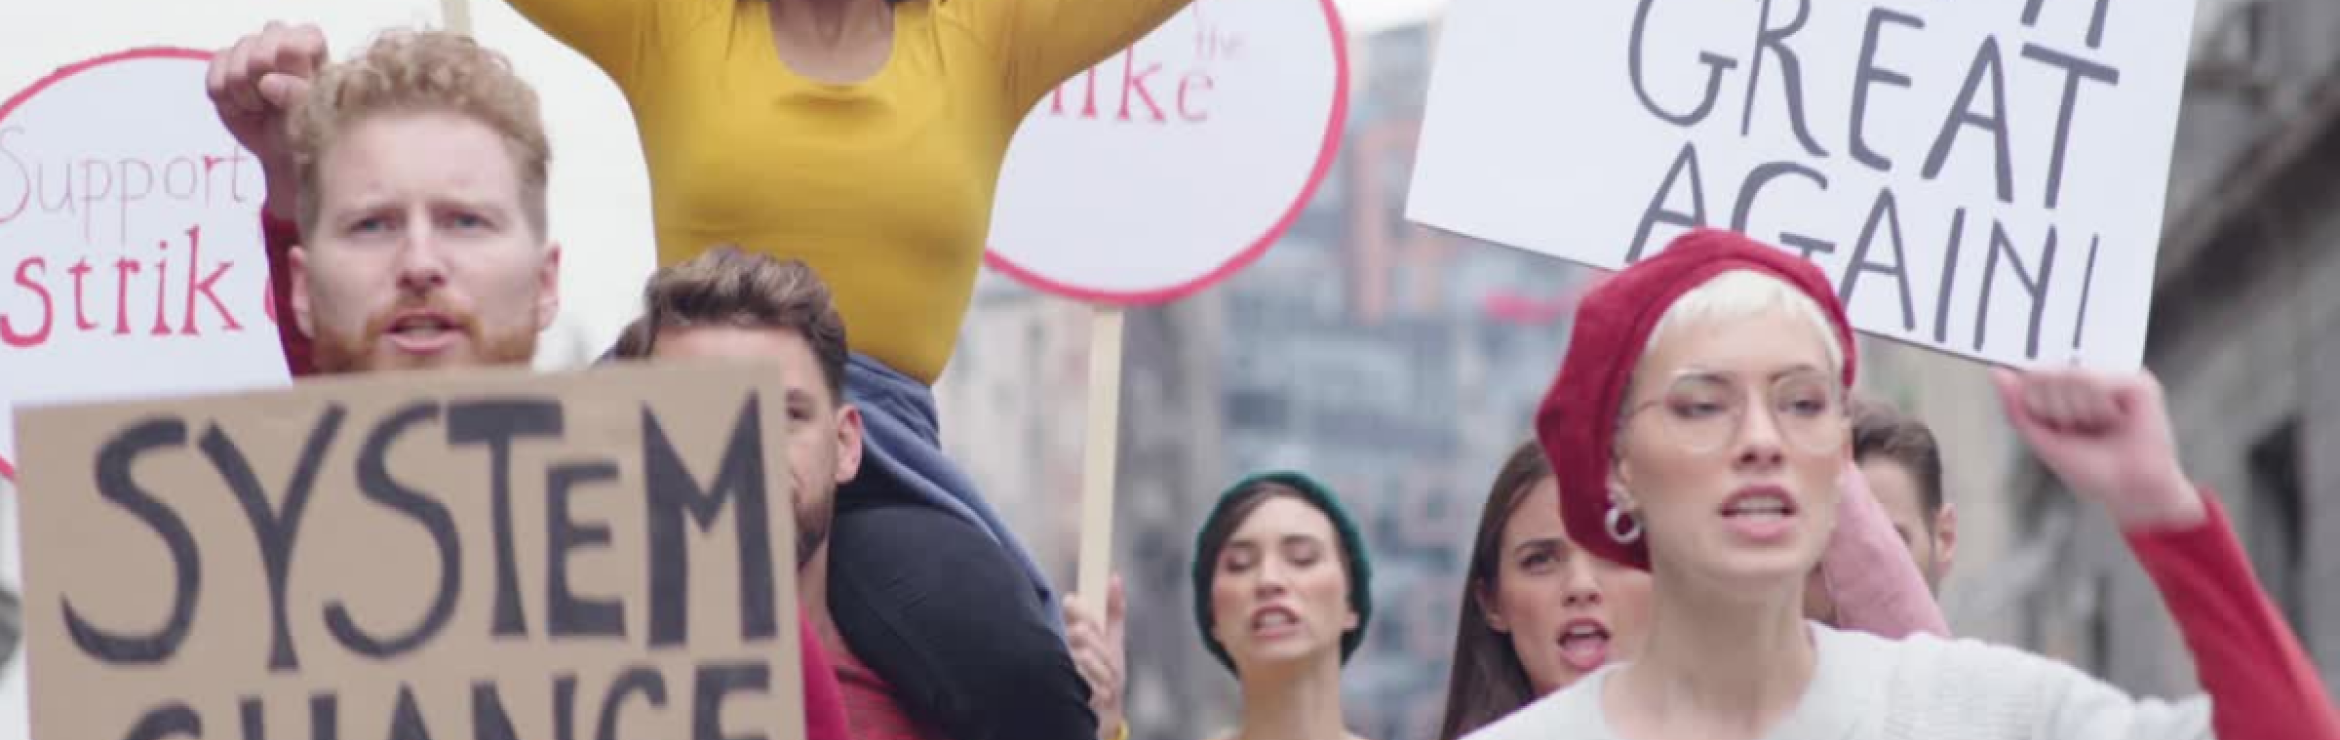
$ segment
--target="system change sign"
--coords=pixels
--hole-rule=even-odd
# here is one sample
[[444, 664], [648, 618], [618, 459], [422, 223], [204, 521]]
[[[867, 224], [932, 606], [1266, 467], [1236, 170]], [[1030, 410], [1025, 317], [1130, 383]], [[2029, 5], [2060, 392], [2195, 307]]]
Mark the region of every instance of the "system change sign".
[[1458, 0], [1442, 36], [1408, 216], [1428, 225], [1613, 270], [1634, 263], [1694, 226], [1739, 230], [1815, 261], [1834, 279], [1856, 325], [1867, 332], [2007, 365], [2067, 362], [2122, 370], [2140, 365], [2195, 2], [2184, 0], [2142, 6], [2097, 0], [1632, 0], [1628, 1]]
[[516, 372], [375, 376], [304, 383], [291, 390], [22, 411], [22, 474], [32, 737], [61, 739], [264, 738], [794, 740], [803, 728], [784, 401], [776, 367], [613, 368], [553, 377]]

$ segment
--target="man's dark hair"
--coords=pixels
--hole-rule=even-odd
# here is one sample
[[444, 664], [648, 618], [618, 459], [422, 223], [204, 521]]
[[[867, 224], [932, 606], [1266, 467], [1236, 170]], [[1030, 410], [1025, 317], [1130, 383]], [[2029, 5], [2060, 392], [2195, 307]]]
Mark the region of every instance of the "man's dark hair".
[[833, 399], [841, 402], [848, 348], [846, 327], [835, 307], [830, 289], [810, 267], [798, 260], [782, 260], [727, 245], [716, 247], [688, 261], [658, 270], [650, 279], [644, 291], [645, 314], [624, 329], [612, 354], [619, 359], [644, 359], [652, 355], [659, 330], [717, 325], [793, 331], [801, 335], [814, 351]]
[[1852, 403], [1854, 460], [1865, 463], [1873, 456], [1880, 456], [1904, 466], [1917, 484], [1928, 531], [1934, 527], [1934, 518], [1944, 507], [1943, 469], [1939, 447], [1930, 429], [1921, 422], [1878, 400], [1863, 398]]

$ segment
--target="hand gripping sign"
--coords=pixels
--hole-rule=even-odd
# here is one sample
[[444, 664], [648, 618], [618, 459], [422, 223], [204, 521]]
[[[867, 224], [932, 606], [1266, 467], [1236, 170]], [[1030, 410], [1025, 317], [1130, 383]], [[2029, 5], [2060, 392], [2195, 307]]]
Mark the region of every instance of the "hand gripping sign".
[[1855, 325], [1868, 333], [2010, 366], [2073, 362], [2108, 369], [2135, 368], [2141, 360], [2195, 1], [2141, 5], [2092, 0], [1622, 0], [1593, 3], [1463, 0], [1450, 13], [1433, 78], [1408, 217], [1432, 226], [1613, 270], [1656, 252], [1688, 227], [1707, 226], [1742, 231], [1810, 259], [1832, 277]]
[[121, 398], [280, 384], [287, 376], [267, 289], [269, 276], [257, 226], [265, 185], [257, 163], [221, 127], [204, 92], [207, 52], [156, 48], [112, 54], [65, 67], [0, 103], [0, 380], [0, 476], [13, 477], [19, 465], [11, 415], [27, 404], [91, 398]]
[[1044, 97], [1023, 124], [1004, 165], [986, 262], [993, 268], [1040, 290], [1100, 305], [1092, 328], [1079, 592], [1101, 611], [1110, 551], [1111, 499], [1121, 355], [1121, 305], [1163, 303], [1204, 289], [1257, 260], [1295, 221], [1332, 165], [1346, 116], [1348, 69], [1343, 27], [1331, 0], [1199, 0], [1150, 35]]

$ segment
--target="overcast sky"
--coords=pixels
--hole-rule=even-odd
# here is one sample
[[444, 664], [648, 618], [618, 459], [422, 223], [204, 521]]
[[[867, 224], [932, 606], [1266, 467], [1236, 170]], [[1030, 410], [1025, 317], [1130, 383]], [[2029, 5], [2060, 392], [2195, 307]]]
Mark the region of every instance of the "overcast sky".
[[1344, 20], [1353, 32], [1369, 31], [1395, 24], [1420, 19], [1446, 4], [1446, 0], [1335, 0], [1337, 6], [1341, 9]]

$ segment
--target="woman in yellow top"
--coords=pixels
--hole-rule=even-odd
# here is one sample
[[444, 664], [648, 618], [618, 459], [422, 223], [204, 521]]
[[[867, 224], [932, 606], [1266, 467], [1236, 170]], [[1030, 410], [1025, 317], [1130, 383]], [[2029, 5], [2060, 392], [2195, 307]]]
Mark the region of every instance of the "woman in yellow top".
[[528, 18], [596, 63], [617, 83], [633, 109], [650, 172], [660, 264], [676, 264], [712, 244], [732, 243], [808, 262], [834, 289], [861, 353], [921, 382], [934, 383], [950, 357], [984, 249], [998, 176], [1016, 128], [1038, 101], [1067, 79], [1122, 50], [1187, 4], [1184, 0], [508, 0]]
[[[1153, 30], [1191, 0], [508, 0], [532, 21], [600, 66], [621, 88], [635, 115], [650, 175], [660, 264], [679, 263], [707, 246], [726, 243], [806, 261], [828, 282], [854, 339], [847, 393], [864, 410], [873, 462], [841, 494], [832, 539], [832, 604], [847, 651], [891, 683], [904, 707], [956, 740], [1071, 737], [1057, 717], [1074, 714], [1109, 737], [1121, 730], [1118, 669], [1074, 663], [1063, 645], [1062, 602], [1028, 554], [964, 474], [941, 454], [930, 387], [950, 359], [985, 248], [997, 181], [1012, 138], [1029, 111], [1050, 91]], [[936, 564], [929, 547], [905, 547], [898, 518], [940, 513], [963, 520], [970, 537], [988, 535], [1032, 598], [999, 599], [1003, 579], [970, 578], [968, 563]]]

